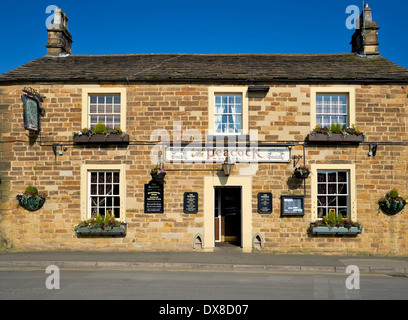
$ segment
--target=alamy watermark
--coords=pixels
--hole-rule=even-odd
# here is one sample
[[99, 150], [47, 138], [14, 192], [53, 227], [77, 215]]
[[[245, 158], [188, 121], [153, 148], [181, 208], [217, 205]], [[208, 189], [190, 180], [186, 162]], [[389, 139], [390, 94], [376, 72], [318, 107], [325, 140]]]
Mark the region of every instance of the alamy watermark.
[[354, 265], [351, 265], [346, 268], [346, 272], [347, 274], [351, 274], [346, 280], [345, 284], [347, 289], [350, 290], [359, 290], [360, 288], [360, 272], [359, 267]]
[[60, 289], [60, 271], [58, 266], [54, 265], [51, 265], [47, 267], [45, 272], [52, 275], [48, 276], [45, 282], [45, 285], [48, 290], [59, 289]]
[[59, 7], [55, 5], [50, 5], [46, 7], [45, 13], [49, 14], [52, 13], [50, 16], [48, 16], [45, 22], [45, 23], [47, 30], [54, 19], [55, 14], [55, 10], [59, 9]]
[[346, 14], [350, 14], [346, 20], [346, 25], [347, 29], [351, 30], [354, 29], [360, 29], [360, 9], [358, 6], [354, 5], [348, 5], [346, 9]]

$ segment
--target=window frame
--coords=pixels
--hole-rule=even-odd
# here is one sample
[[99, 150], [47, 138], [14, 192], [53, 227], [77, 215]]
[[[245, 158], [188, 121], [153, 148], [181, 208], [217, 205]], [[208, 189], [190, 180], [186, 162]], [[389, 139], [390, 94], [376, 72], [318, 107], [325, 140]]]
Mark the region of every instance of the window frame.
[[[221, 136], [234, 136], [247, 135], [249, 131], [248, 128], [248, 87], [209, 87], [208, 96], [209, 103], [208, 112], [208, 129], [210, 135]], [[241, 133], [217, 133], [215, 130], [215, 95], [236, 95], [241, 94]]]
[[[336, 218], [338, 215], [340, 210], [346, 208], [347, 215], [341, 214], [346, 218], [350, 217], [350, 197], [349, 193], [350, 189], [350, 172], [347, 170], [329, 170], [317, 170], [317, 177], [318, 175], [317, 184], [317, 215], [319, 220], [323, 217], [319, 217], [319, 208], [323, 208], [327, 210], [325, 215], [327, 216], [329, 212], [329, 208], [334, 208], [336, 213]], [[340, 206], [338, 203], [338, 197], [346, 197], [347, 201], [346, 205]], [[336, 173], [336, 181], [332, 182], [328, 181], [328, 173]], [[339, 173], [346, 173], [346, 181], [342, 183], [338, 181]], [[338, 193], [338, 185], [346, 185], [346, 193]], [[319, 182], [319, 174], [324, 172], [326, 175], [326, 182]], [[329, 197], [333, 198], [337, 198], [336, 200], [337, 204], [331, 206], [328, 202]], [[319, 185], [326, 185], [326, 193], [319, 193]], [[329, 193], [329, 185], [336, 185], [336, 193]], [[319, 205], [319, 197], [326, 197], [326, 205]]]
[[91, 206], [90, 202], [91, 194], [91, 190], [90, 172], [119, 172], [119, 184], [120, 206], [120, 216], [119, 221], [124, 222], [126, 221], [126, 167], [123, 163], [119, 165], [82, 165], [81, 168], [81, 220], [86, 220], [91, 218]]
[[310, 91], [311, 108], [310, 111], [310, 128], [312, 132], [317, 124], [316, 118], [317, 116], [317, 95], [348, 95], [348, 113], [347, 118], [348, 126], [356, 125], [356, 104], [355, 91], [356, 91], [355, 87], [312, 87]]
[[311, 164], [311, 202], [312, 206], [311, 219], [313, 221], [319, 220], [322, 218], [318, 218], [318, 177], [317, 173], [320, 171], [347, 171], [349, 180], [348, 183], [348, 197], [349, 195], [348, 204], [348, 209], [350, 216], [349, 216], [351, 220], [356, 221], [357, 217], [357, 213], [356, 190], [357, 189], [356, 182], [356, 170], [354, 164]]
[[116, 88], [109, 87], [105, 88], [82, 88], [82, 115], [81, 128], [90, 128], [90, 96], [93, 95], [120, 95], [120, 127], [123, 132], [127, 132], [127, 120], [126, 115], [127, 103], [127, 99], [126, 88]]

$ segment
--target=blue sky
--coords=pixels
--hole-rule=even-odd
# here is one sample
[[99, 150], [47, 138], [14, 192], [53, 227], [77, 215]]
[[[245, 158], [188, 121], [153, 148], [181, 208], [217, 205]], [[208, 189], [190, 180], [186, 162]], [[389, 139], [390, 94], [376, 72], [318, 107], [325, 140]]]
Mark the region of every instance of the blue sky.
[[[194, 1], [179, 0], [131, 1], [88, 1], [60, 0], [12, 1], [2, 1], [0, 8], [0, 74], [46, 54], [47, 33], [45, 23], [50, 14], [45, 12], [48, 6], [55, 5], [63, 9], [69, 19], [69, 30], [73, 37], [72, 54], [117, 54], [140, 53], [329, 53], [350, 52], [351, 48], [349, 44], [354, 30], [346, 29], [346, 20], [351, 15], [346, 13], [347, 6], [352, 5], [362, 6], [362, 0], [315, 0], [311, 1], [297, 0], [286, 1], [260, 0], [216, 0]], [[380, 27], [379, 36], [381, 55], [408, 69], [408, 39], [406, 14], [408, 10], [408, 1], [394, 0], [370, 0], [369, 4], [373, 11], [373, 17]]]

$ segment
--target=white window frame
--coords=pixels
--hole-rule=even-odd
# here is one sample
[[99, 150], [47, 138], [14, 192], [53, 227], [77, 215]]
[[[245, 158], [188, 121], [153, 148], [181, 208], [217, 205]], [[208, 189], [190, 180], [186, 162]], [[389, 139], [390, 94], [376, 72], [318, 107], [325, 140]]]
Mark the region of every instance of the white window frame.
[[120, 205], [120, 221], [125, 223], [126, 219], [126, 167], [124, 164], [116, 165], [85, 165], [85, 164], [81, 166], [81, 220], [86, 220], [91, 218], [91, 206], [90, 202], [91, 194], [90, 187], [91, 189], [90, 172], [100, 171], [101, 172], [119, 172], [119, 177], [120, 185], [119, 183]]
[[[222, 136], [235, 135], [247, 135], [249, 131], [248, 128], [248, 111], [249, 113], [248, 104], [248, 87], [209, 87], [208, 98], [209, 102], [208, 115], [208, 128], [209, 134], [214, 135]], [[215, 95], [236, 95], [241, 94], [241, 132], [237, 133], [217, 133], [215, 130]]]
[[126, 116], [127, 102], [127, 97], [126, 88], [104, 87], [102, 88], [82, 88], [82, 116], [81, 129], [86, 128], [90, 128], [90, 96], [95, 95], [99, 95], [103, 96], [110, 95], [120, 95], [120, 127], [122, 131], [126, 132], [127, 128], [127, 120]]
[[[330, 208], [334, 208], [336, 213], [336, 218], [340, 212], [338, 211], [346, 208], [346, 215], [342, 214], [344, 218], [348, 218], [350, 215], [350, 198], [349, 193], [350, 187], [349, 183], [350, 179], [350, 172], [347, 170], [317, 170], [318, 177], [320, 173], [325, 172], [326, 174], [330, 172], [335, 172], [338, 179], [338, 173], [346, 173], [346, 179], [345, 183], [341, 183], [337, 180], [334, 182], [324, 181], [326, 182], [319, 182], [319, 179], [317, 179], [317, 198], [322, 197], [326, 197], [326, 204], [323, 206], [319, 205], [319, 200], [317, 203], [317, 214], [319, 219], [323, 217], [319, 217], [319, 208], [323, 208], [327, 209]], [[333, 198], [343, 197], [347, 197], [347, 201], [345, 206], [339, 206], [338, 203], [330, 205], [327, 200], [331, 197]], [[319, 185], [326, 185], [326, 194], [320, 194], [319, 192]], [[329, 185], [336, 185], [336, 193], [330, 194], [328, 193], [329, 189]], [[338, 193], [339, 185], [346, 185], [346, 193]], [[330, 211], [326, 210], [326, 217]]]
[[310, 102], [311, 107], [310, 112], [310, 127], [312, 132], [317, 125], [316, 121], [317, 111], [317, 95], [323, 94], [324, 95], [348, 95], [348, 118], [347, 120], [348, 126], [356, 125], [356, 104], [355, 91], [356, 91], [355, 87], [346, 87], [340, 86], [342, 87], [312, 87], [310, 90]]
[[311, 198], [312, 208], [311, 217], [312, 221], [318, 220], [318, 203], [317, 199], [318, 195], [318, 184], [317, 171], [348, 171], [349, 175], [348, 177], [349, 179], [348, 183], [349, 209], [350, 219], [356, 222], [357, 216], [356, 187], [356, 170], [354, 164], [311, 164]]

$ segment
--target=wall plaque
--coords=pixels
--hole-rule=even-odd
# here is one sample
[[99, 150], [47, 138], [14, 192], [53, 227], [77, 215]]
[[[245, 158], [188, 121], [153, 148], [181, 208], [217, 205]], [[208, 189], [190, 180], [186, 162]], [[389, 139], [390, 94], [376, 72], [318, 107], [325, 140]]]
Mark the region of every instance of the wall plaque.
[[156, 181], [150, 181], [149, 183], [145, 185], [144, 192], [145, 190], [144, 199], [144, 212], [147, 213], [163, 213], [164, 211], [164, 199], [163, 184], [160, 183]]
[[304, 214], [304, 196], [281, 196], [281, 215], [284, 216], [303, 216]]
[[271, 214], [273, 210], [272, 207], [272, 193], [258, 193], [258, 213], [261, 214]]
[[189, 214], [194, 214], [198, 213], [198, 193], [196, 192], [185, 192], [184, 195], [183, 207], [184, 213]]

